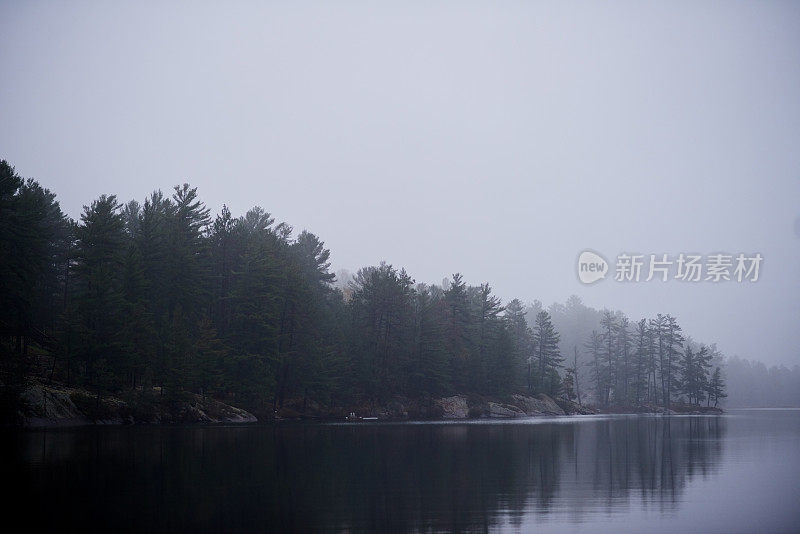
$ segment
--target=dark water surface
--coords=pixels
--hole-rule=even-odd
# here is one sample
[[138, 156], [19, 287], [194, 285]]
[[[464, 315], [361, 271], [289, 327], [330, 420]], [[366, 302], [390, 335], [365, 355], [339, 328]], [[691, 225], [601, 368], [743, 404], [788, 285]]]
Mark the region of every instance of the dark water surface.
[[108, 531], [356, 531], [667, 532], [800, 532], [800, 410], [748, 410], [717, 417], [600, 416], [470, 423], [175, 427], [123, 427], [5, 433], [2, 472], [4, 484], [13, 494], [3, 499], [5, 525], [20, 517], [27, 529]]

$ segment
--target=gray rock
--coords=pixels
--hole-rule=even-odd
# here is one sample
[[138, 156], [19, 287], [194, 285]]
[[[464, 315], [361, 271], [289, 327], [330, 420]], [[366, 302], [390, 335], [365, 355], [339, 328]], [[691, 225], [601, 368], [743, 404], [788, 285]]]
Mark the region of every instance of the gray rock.
[[517, 407], [512, 405], [493, 402], [488, 402], [488, 416], [494, 418], [504, 418], [521, 417], [526, 415], [524, 411]]
[[555, 403], [552, 398], [544, 394], [540, 394], [534, 397], [523, 395], [512, 395], [512, 404], [521, 410], [526, 415], [532, 416], [541, 415], [565, 415], [564, 410]]
[[435, 404], [442, 410], [442, 418], [447, 419], [466, 419], [469, 415], [469, 409], [466, 397], [459, 395], [443, 398], [435, 400]]
[[255, 416], [244, 410], [200, 395], [192, 394], [191, 398], [177, 406], [163, 405], [155, 405], [154, 412], [146, 421], [139, 420], [135, 421], [128, 404], [124, 401], [112, 396], [105, 396], [95, 402], [95, 395], [84, 390], [62, 386], [46, 385], [34, 382], [21, 392], [20, 397], [23, 407], [20, 414], [24, 427], [62, 427], [67, 426], [128, 424], [138, 422], [171, 423], [252, 423], [257, 421]]
[[34, 427], [63, 426], [77, 426], [93, 424], [77, 407], [72, 400], [69, 391], [53, 389], [36, 383], [24, 389], [20, 396], [26, 407], [25, 413], [21, 414], [23, 418], [25, 426]]

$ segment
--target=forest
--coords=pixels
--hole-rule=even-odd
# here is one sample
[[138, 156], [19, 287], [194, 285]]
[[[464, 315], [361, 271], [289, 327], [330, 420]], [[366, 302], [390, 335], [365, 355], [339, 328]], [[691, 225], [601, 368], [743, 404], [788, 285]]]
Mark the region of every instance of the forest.
[[382, 263], [338, 276], [331, 272], [330, 253], [318, 236], [277, 221], [259, 206], [238, 217], [225, 207], [214, 217], [189, 184], [177, 185], [169, 196], [157, 190], [142, 201], [120, 202], [115, 195], [102, 195], [85, 206], [79, 220], [71, 220], [61, 210], [55, 195], [32, 179], [22, 179], [7, 161], [0, 162], [0, 343], [3, 383], [12, 386], [32, 377], [83, 387], [99, 396], [118, 392], [176, 398], [186, 391], [210, 396], [249, 410], [262, 417], [279, 409], [289, 398], [343, 405], [358, 399], [384, 401], [395, 395], [428, 400], [461, 392], [499, 398], [518, 392], [542, 393], [604, 408], [669, 407], [674, 403], [715, 406], [726, 396], [723, 355], [712, 345], [700, 344], [685, 336], [676, 318], [668, 314], [632, 321], [622, 313], [588, 308], [576, 296], [546, 309], [537, 301], [527, 306], [518, 298], [502, 303], [488, 283], [470, 287], [458, 272], [439, 285], [416, 282], [406, 270]]

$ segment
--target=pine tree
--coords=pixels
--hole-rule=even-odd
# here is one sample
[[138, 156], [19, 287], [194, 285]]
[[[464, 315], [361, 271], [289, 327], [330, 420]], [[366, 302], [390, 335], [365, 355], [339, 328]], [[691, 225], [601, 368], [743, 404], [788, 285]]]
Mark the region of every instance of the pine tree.
[[691, 347], [691, 343], [687, 342], [680, 368], [682, 379], [680, 386], [682, 391], [687, 395], [689, 403], [699, 405], [705, 397], [708, 387], [710, 360], [711, 356], [707, 347], [702, 346], [695, 353]]
[[536, 356], [538, 363], [538, 391], [541, 392], [554, 394], [560, 385], [555, 381], [558, 374], [558, 368], [562, 367], [563, 359], [560, 354], [559, 347], [560, 336], [552, 325], [550, 314], [546, 310], [537, 314], [534, 330], [534, 341], [536, 349]]
[[526, 386], [529, 391], [533, 391], [532, 367], [533, 349], [533, 337], [532, 332], [528, 326], [523, 305], [518, 299], [513, 299], [505, 306], [504, 318], [510, 337], [514, 356], [513, 360], [518, 366], [524, 362], [526, 378], [525, 380]]
[[[21, 356], [26, 355], [29, 341], [33, 340], [54, 349], [56, 341], [53, 337], [58, 326], [57, 322], [64, 308], [64, 292], [67, 281], [68, 252], [71, 241], [71, 227], [55, 199], [55, 195], [31, 179], [23, 181], [6, 161], [0, 161], [0, 258], [0, 299], [4, 304], [0, 310], [0, 328], [12, 332], [16, 340], [16, 353]], [[16, 363], [24, 365], [24, 360], [20, 359]]]
[[281, 315], [281, 290], [283, 273], [278, 257], [278, 249], [282, 242], [271, 229], [272, 218], [260, 208], [253, 208], [237, 222], [241, 238], [242, 256], [232, 277], [229, 303], [231, 316], [231, 321], [228, 333], [224, 339], [231, 351], [231, 357], [227, 360], [233, 371], [232, 382], [249, 404], [256, 406], [258, 410], [264, 410], [271, 399], [274, 405], [279, 360], [279, 323]]
[[115, 196], [103, 196], [85, 208], [78, 224], [63, 215], [53, 194], [31, 180], [22, 180], [7, 162], [0, 162], [0, 295], [0, 348], [4, 355], [3, 380], [16, 365], [18, 378], [46, 368], [48, 378], [76, 380], [98, 392], [143, 391], [158, 387], [170, 398], [188, 397], [189, 392], [223, 397], [261, 415], [302, 399], [331, 402], [384, 401], [397, 394], [428, 400], [454, 392], [503, 397], [527, 381], [528, 390], [581, 401], [578, 346], [562, 380], [559, 330], [565, 333], [564, 346], [573, 346], [592, 330], [584, 344], [596, 401], [601, 406], [653, 403], [669, 408], [672, 397], [683, 394], [692, 404], [718, 402], [726, 396], [720, 365], [724, 363], [719, 351], [685, 340], [675, 317], [663, 315], [631, 325], [623, 314], [586, 308], [576, 296], [545, 311], [538, 300], [526, 309], [516, 298], [504, 306], [487, 284], [469, 287], [458, 273], [440, 287], [416, 284], [405, 271], [385, 264], [362, 269], [347, 288], [334, 287], [329, 251], [319, 237], [304, 230], [295, 239], [293, 229], [257, 206], [236, 219], [225, 206], [213, 222], [194, 188], [178, 186], [170, 198], [157, 191], [139, 203], [119, 204]]
[[717, 407], [720, 400], [727, 397], [726, 388], [722, 376], [720, 367], [716, 367], [712, 375], [708, 388], [708, 394], [709, 404], [713, 399], [714, 407]]
[[608, 369], [605, 364], [601, 361], [602, 343], [602, 337], [597, 331], [593, 331], [585, 344], [585, 347], [591, 356], [592, 368], [591, 378], [594, 383], [594, 392], [596, 400], [603, 406], [607, 406], [607, 397], [606, 392], [608, 388]]
[[356, 366], [359, 373], [362, 392], [369, 400], [382, 400], [398, 390], [397, 373], [410, 360], [409, 341], [413, 323], [410, 312], [413, 292], [411, 279], [403, 270], [399, 271], [383, 262], [380, 266], [364, 268], [358, 272], [353, 283], [353, 295], [349, 304], [352, 312], [354, 331], [353, 341], [355, 345], [353, 351], [358, 360]]
[[475, 350], [471, 352], [468, 362], [468, 372], [472, 379], [468, 388], [473, 391], [485, 391], [496, 388], [488, 384], [497, 377], [490, 377], [489, 368], [493, 366], [492, 360], [497, 359], [498, 355], [494, 350], [498, 341], [502, 326], [498, 316], [503, 310], [499, 299], [491, 294], [491, 287], [487, 284], [482, 284], [473, 295], [474, 322], [473, 320]]
[[562, 390], [564, 397], [568, 400], [573, 401], [578, 398], [577, 389], [577, 349], [576, 347], [573, 365], [565, 369], [565, 377], [563, 381], [563, 386]]
[[708, 388], [710, 378], [710, 372], [712, 365], [712, 361], [714, 354], [707, 346], [702, 345], [696, 354], [695, 357], [697, 372], [697, 392], [695, 395], [695, 399], [698, 404], [706, 397], [706, 392]]
[[617, 333], [619, 326], [616, 318], [610, 310], [604, 310], [601, 322], [601, 331], [600, 360], [605, 370], [604, 390], [602, 392], [602, 405], [607, 406], [611, 403], [612, 396], [616, 396], [616, 389], [618, 378], [618, 372]]
[[409, 378], [409, 391], [418, 395], [426, 395], [430, 404], [434, 397], [442, 394], [450, 388], [449, 380], [447, 354], [445, 347], [444, 327], [445, 323], [445, 307], [442, 293], [421, 284], [415, 292], [414, 305], [414, 352], [407, 371]]
[[618, 352], [617, 385], [615, 389], [615, 400], [617, 404], [626, 406], [630, 403], [631, 399], [629, 388], [631, 379], [631, 359], [632, 345], [629, 328], [629, 321], [626, 316], [621, 315], [616, 324], [616, 339], [615, 346]]
[[646, 319], [642, 319], [636, 323], [635, 338], [635, 348], [633, 368], [633, 380], [632, 384], [633, 394], [633, 402], [635, 406], [639, 405], [646, 396], [649, 401], [650, 351], [650, 335]]
[[658, 337], [660, 364], [659, 370], [662, 388], [662, 398], [665, 409], [670, 410], [671, 398], [676, 386], [676, 377], [684, 340], [681, 334], [681, 328], [674, 317], [670, 315], [663, 316], [659, 314], [657, 318], [657, 329], [656, 333]]
[[453, 387], [461, 392], [467, 390], [469, 381], [468, 376], [468, 363], [469, 354], [472, 348], [469, 333], [471, 325], [467, 288], [460, 273], [455, 273], [449, 286], [444, 292], [447, 314], [447, 321], [445, 331], [447, 350]]
[[79, 351], [85, 363], [89, 384], [106, 388], [113, 387], [109, 380], [99, 380], [107, 376], [106, 370], [118, 371], [125, 363], [121, 360], [123, 353], [120, 335], [122, 331], [123, 289], [121, 276], [125, 246], [124, 226], [117, 197], [104, 195], [84, 209], [77, 231], [76, 284], [78, 288], [78, 311], [80, 316], [81, 342]]

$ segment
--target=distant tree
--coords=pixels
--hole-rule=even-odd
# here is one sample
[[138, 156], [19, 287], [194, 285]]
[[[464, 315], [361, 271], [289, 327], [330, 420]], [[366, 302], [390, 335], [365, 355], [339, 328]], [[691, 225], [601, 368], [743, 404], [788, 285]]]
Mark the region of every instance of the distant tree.
[[538, 391], [548, 393], [554, 393], [558, 386], [554, 379], [558, 376], [558, 368], [562, 367], [563, 359], [560, 354], [559, 345], [559, 335], [553, 326], [548, 312], [543, 311], [536, 315], [536, 321], [533, 333], [536, 355], [538, 362]]
[[710, 360], [711, 356], [707, 347], [701, 346], [697, 352], [693, 351], [690, 343], [687, 343], [684, 351], [684, 355], [680, 365], [680, 369], [682, 377], [680, 386], [683, 393], [687, 395], [688, 401], [692, 404], [698, 404], [705, 398], [708, 388]]
[[565, 376], [562, 385], [562, 393], [567, 400], [573, 401], [577, 398], [579, 406], [581, 404], [577, 376], [578, 378], [577, 347], [575, 347], [574, 354], [573, 365], [565, 369]]
[[716, 408], [720, 400], [727, 397], [726, 387], [722, 376], [720, 367], [716, 367], [712, 375], [708, 388], [708, 393], [709, 405], [712, 399]]
[[618, 371], [617, 332], [620, 327], [612, 311], [605, 309], [601, 321], [601, 343], [599, 356], [606, 373], [605, 379], [603, 385], [602, 398], [601, 402], [604, 406], [608, 406], [611, 402], [612, 396], [616, 394], [615, 387], [617, 385]]
[[698, 380], [695, 356], [690, 344], [687, 342], [684, 352], [683, 357], [680, 362], [679, 367], [681, 374], [681, 381], [679, 384], [679, 389], [686, 394], [690, 404], [694, 404], [694, 395], [697, 391], [697, 384]]
[[663, 404], [666, 410], [670, 409], [672, 395], [676, 385], [676, 377], [684, 339], [681, 333], [681, 328], [673, 316], [658, 314], [653, 324], [658, 341], [658, 352], [660, 361], [659, 372], [661, 383]]
[[597, 331], [593, 331], [585, 344], [585, 347], [591, 356], [591, 377], [594, 384], [594, 390], [595, 398], [601, 405], [605, 406], [607, 402], [607, 398], [606, 392], [608, 388], [608, 369], [605, 364], [601, 361], [602, 341], [601, 335]]
[[567, 372], [572, 374], [576, 398], [579, 405], [582, 405], [580, 390], [579, 371], [578, 355], [578, 351], [577, 347], [574, 347], [574, 354], [573, 363], [572, 367], [568, 368]]
[[632, 400], [634, 405], [639, 405], [646, 396], [649, 401], [650, 351], [650, 335], [646, 319], [642, 319], [636, 323], [634, 336], [635, 340], [632, 386], [633, 392]]
[[617, 381], [617, 385], [615, 389], [615, 400], [617, 404], [627, 406], [631, 401], [629, 389], [631, 378], [631, 350], [632, 343], [629, 328], [629, 319], [623, 314], [619, 318], [616, 324], [616, 340], [615, 347], [618, 352]]

